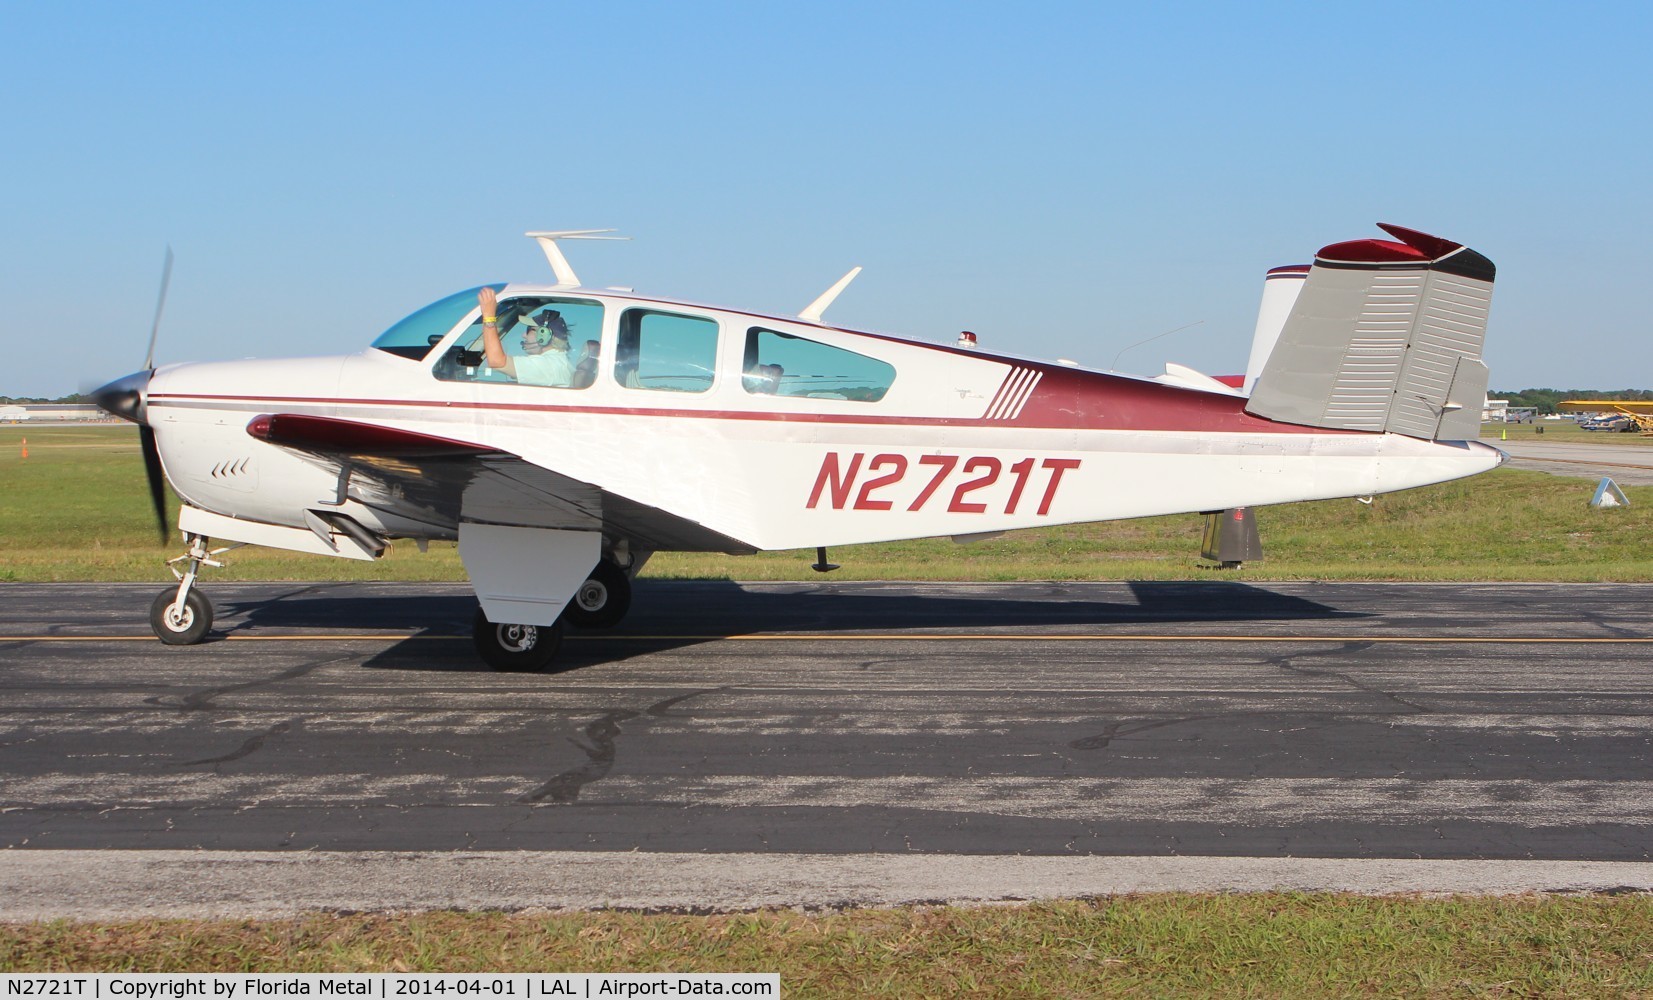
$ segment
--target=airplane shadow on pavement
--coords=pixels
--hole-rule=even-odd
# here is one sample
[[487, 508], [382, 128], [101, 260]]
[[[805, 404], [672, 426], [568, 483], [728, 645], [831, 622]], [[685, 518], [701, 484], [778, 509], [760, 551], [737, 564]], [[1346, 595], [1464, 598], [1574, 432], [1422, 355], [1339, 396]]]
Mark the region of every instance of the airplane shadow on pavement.
[[[1012, 583], [968, 585], [850, 582], [743, 585], [730, 581], [638, 581], [630, 615], [614, 630], [591, 634], [570, 628], [558, 658], [558, 672], [736, 636], [796, 632], [957, 632], [963, 634], [1024, 629], [1031, 635], [1057, 627], [1080, 628], [1166, 624], [1333, 620], [1368, 617], [1311, 600], [1239, 582]], [[224, 603], [224, 618], [243, 618], [230, 631], [314, 629], [359, 635], [377, 630], [419, 630], [416, 634], [368, 658], [362, 665], [376, 669], [486, 671], [468, 641], [476, 599], [467, 593], [439, 594], [353, 593], [347, 592]]]

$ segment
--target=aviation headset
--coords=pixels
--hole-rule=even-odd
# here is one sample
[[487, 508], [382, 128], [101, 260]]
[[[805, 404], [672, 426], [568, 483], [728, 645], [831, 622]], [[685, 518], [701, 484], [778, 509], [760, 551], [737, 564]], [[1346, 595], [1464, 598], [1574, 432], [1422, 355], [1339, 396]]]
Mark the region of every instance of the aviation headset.
[[548, 345], [554, 335], [561, 335], [564, 339], [568, 339], [568, 326], [558, 311], [546, 309], [540, 312], [537, 317], [524, 315], [523, 322], [532, 329], [538, 342], [542, 347]]

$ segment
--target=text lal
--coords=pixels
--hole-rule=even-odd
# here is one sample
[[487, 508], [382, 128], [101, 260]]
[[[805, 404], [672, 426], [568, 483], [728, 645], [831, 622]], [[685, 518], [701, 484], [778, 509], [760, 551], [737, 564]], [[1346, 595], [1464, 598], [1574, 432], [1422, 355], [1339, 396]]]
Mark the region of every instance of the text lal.
[[[1008, 463], [999, 457], [925, 454], [913, 459], [899, 453], [880, 453], [869, 458], [859, 451], [847, 457], [830, 451], [824, 457], [805, 508], [816, 509], [824, 501], [833, 510], [888, 511], [899, 505], [906, 511], [920, 511], [933, 503], [952, 513], [986, 513], [990, 499], [996, 509], [1002, 500], [1004, 514], [1015, 514], [1026, 498], [1038, 497], [1036, 514], [1047, 516], [1066, 472], [1080, 468], [1080, 459], [1027, 457]], [[982, 496], [974, 496], [1002, 481], [1010, 488], [1007, 495], [1002, 488]]]

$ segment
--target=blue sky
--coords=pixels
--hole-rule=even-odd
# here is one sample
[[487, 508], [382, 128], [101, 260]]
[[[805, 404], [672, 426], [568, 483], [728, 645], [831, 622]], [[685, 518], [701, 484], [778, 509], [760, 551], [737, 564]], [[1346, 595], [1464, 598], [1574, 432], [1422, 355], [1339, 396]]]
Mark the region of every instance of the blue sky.
[[1119, 356], [1118, 369], [1153, 374], [1168, 359], [1220, 374], [1243, 369], [1265, 270], [1391, 221], [1471, 244], [1500, 266], [1487, 351], [1494, 387], [1653, 387], [1643, 248], [1653, 220], [1648, 5], [1622, 3], [1250, 4], [705, 3], [326, 4], [0, 4], [0, 394], [60, 395], [140, 368], [165, 245], [178, 255], [157, 357], [160, 362], [356, 351], [402, 315], [453, 290], [491, 280], [544, 280], [550, 272], [525, 229], [615, 227], [634, 241], [569, 247], [586, 283], [793, 314], [856, 263], [867, 269], [827, 314], [836, 323], [946, 341], [967, 327], [988, 347], [1109, 367], [1124, 348], [1178, 326], [1198, 324]]

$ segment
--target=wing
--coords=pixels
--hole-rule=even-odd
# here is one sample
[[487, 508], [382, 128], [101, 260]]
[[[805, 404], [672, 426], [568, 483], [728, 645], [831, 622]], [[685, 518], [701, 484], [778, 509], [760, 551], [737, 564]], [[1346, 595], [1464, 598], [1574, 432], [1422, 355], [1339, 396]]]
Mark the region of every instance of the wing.
[[339, 477], [340, 493], [394, 519], [415, 522], [442, 533], [454, 532], [461, 520], [501, 525], [601, 532], [650, 550], [716, 551], [747, 555], [755, 548], [692, 521], [532, 463], [515, 454], [481, 444], [355, 421], [299, 414], [265, 414], [247, 425], [251, 436], [289, 450]]

